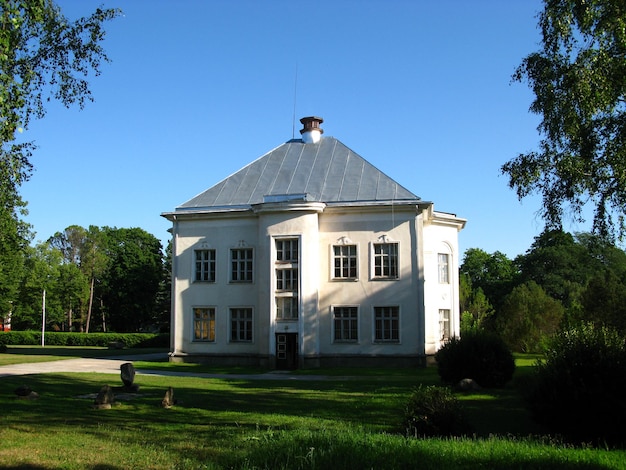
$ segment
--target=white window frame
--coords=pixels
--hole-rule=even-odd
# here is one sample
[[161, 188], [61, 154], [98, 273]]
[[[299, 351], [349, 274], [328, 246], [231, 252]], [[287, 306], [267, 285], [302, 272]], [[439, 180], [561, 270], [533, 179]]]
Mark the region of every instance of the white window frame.
[[[216, 306], [194, 306], [192, 309], [192, 338], [193, 342], [212, 343], [216, 342], [216, 332], [217, 310]], [[200, 311], [206, 311], [210, 317], [206, 320], [197, 318], [197, 314], [202, 312]], [[200, 335], [198, 335], [198, 331], [197, 324], [200, 322], [209, 324], [205, 327], [203, 325], [200, 329]]]
[[[371, 270], [371, 274], [370, 276], [372, 280], [396, 280], [400, 278], [400, 242], [385, 239], [375, 242], [371, 242], [370, 246]], [[379, 274], [376, 273], [377, 265], [377, 260], [381, 258], [381, 270], [384, 270], [385, 265], [384, 260], [387, 258], [392, 259], [390, 254], [383, 253], [377, 254], [376, 251], [376, 247], [383, 245], [396, 246], [395, 259], [395, 276], [393, 273], [389, 275]], [[391, 271], [392, 266], [390, 261], [389, 266]]]
[[[274, 248], [274, 281], [275, 317], [276, 321], [293, 321], [298, 320], [300, 307], [299, 303], [300, 295], [300, 262], [301, 238], [298, 236], [282, 236], [273, 238]], [[285, 275], [287, 271], [291, 271], [289, 278], [280, 276], [279, 272]], [[288, 247], [284, 246], [279, 247], [279, 243], [283, 244], [286, 242], [291, 242]], [[293, 244], [294, 240], [297, 244], [295, 250]], [[289, 257], [284, 257], [287, 252]]]
[[[359, 279], [359, 248], [357, 243], [344, 243], [342, 244], [333, 244], [330, 248], [330, 254], [331, 262], [330, 260], [331, 279], [338, 281], [355, 281]], [[354, 255], [350, 254], [346, 255], [342, 253], [338, 255], [335, 251], [337, 248], [341, 250], [345, 248], [347, 249], [354, 248]], [[349, 270], [354, 269], [355, 275], [353, 276], [342, 276], [343, 272], [346, 268]], [[348, 260], [348, 265], [350, 260], [353, 260], [354, 266], [349, 265], [347, 268], [343, 265], [343, 260]], [[336, 261], [340, 259], [340, 267], [336, 268]], [[340, 275], [335, 274], [338, 268], [340, 271]]]
[[450, 263], [451, 257], [449, 253], [439, 252], [437, 257], [438, 275], [438, 280], [439, 284], [450, 284]]
[[[253, 307], [247, 306], [236, 306], [234, 307], [229, 307], [230, 337], [229, 342], [234, 343], [254, 343], [254, 311]], [[243, 318], [238, 316], [242, 313], [250, 314], [249, 318]], [[245, 337], [249, 331], [249, 339], [245, 338], [241, 338], [243, 332]], [[237, 313], [238, 318], [233, 317]], [[240, 328], [243, 322], [244, 327]]]
[[[333, 305], [331, 308], [332, 318], [331, 339], [333, 343], [340, 344], [350, 344], [359, 343], [360, 335], [360, 308], [356, 305]], [[356, 326], [355, 330], [356, 334], [356, 338], [337, 338], [337, 321], [348, 321], [349, 323], [356, 322]], [[338, 309], [353, 309], [357, 312], [355, 318], [343, 318], [337, 319], [335, 315], [336, 315]], [[352, 328], [346, 329], [351, 333]], [[343, 327], [340, 330], [345, 331]]]
[[[230, 260], [229, 258], [230, 263], [229, 282], [238, 284], [243, 283], [254, 283], [255, 257], [255, 252], [253, 248], [249, 247], [232, 247], [229, 252]], [[240, 258], [234, 259], [232, 255], [236, 252], [239, 253], [246, 252], [250, 252], [252, 258], [248, 259], [244, 259]], [[247, 278], [249, 273], [249, 279], [246, 278], [242, 279], [241, 276], [242, 272]], [[247, 268], [247, 263], [251, 263], [250, 269]], [[239, 279], [233, 279], [237, 273]], [[244, 269], [240, 269], [242, 265], [245, 265]]]
[[440, 341], [445, 342], [450, 340], [452, 335], [451, 320], [451, 309], [439, 309], [439, 323], [440, 337]]
[[[379, 306], [374, 306], [372, 314], [373, 316], [373, 342], [383, 344], [399, 344], [401, 339], [401, 318], [400, 307], [397, 305], [381, 305]], [[377, 311], [379, 309], [393, 309], [395, 310], [387, 313], [394, 313], [397, 315], [395, 319], [391, 318], [380, 318], [383, 322], [393, 321], [397, 322], [397, 338], [393, 338], [393, 327], [389, 328], [382, 328], [381, 331], [383, 337], [378, 338]], [[391, 331], [392, 335], [388, 338], [384, 337], [387, 331]]]
[[[217, 279], [217, 252], [214, 248], [202, 247], [193, 250], [193, 283], [215, 283]], [[198, 255], [202, 253], [206, 253], [214, 255], [212, 259], [202, 259], [198, 259]], [[209, 279], [202, 279], [202, 274], [205, 272], [204, 267], [205, 262], [208, 266], [207, 270]], [[199, 265], [201, 269], [198, 269]]]

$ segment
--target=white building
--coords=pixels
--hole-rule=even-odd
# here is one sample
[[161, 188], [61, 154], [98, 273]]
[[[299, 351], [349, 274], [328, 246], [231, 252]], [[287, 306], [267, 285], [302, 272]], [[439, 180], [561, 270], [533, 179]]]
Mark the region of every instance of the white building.
[[303, 118], [302, 139], [289, 140], [164, 216], [173, 223], [171, 360], [232, 364], [253, 364], [280, 369], [340, 365], [422, 365], [449, 336], [459, 335], [458, 260], [458, 234], [466, 222], [452, 214], [435, 211], [432, 202], [423, 201], [333, 137], [322, 137], [321, 117]]

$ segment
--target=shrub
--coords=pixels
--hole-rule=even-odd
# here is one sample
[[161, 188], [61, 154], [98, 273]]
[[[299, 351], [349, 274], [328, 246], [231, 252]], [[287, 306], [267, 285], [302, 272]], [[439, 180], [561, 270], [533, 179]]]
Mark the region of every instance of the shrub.
[[462, 409], [458, 401], [451, 392], [449, 388], [433, 386], [424, 387], [420, 385], [411, 395], [405, 409], [404, 420], [404, 427], [407, 437], [458, 436], [470, 433], [470, 426], [466, 420]]
[[513, 355], [506, 345], [497, 335], [484, 331], [467, 332], [460, 338], [453, 338], [438, 351], [435, 356], [438, 366], [438, 373], [444, 383], [456, 383], [465, 378], [471, 378], [481, 386], [487, 388], [495, 388], [502, 387], [512, 378], [515, 368]]
[[[112, 343], [120, 343], [130, 348], [169, 347], [169, 334], [129, 333], [88, 333], [66, 332], [45, 332], [45, 344], [51, 346], [72, 346], [95, 347], [107, 347]], [[10, 331], [8, 332], [0, 332], [0, 345], [37, 345], [41, 344], [41, 331]]]
[[529, 388], [526, 398], [533, 418], [552, 432], [560, 434], [563, 438], [578, 442], [605, 443], [613, 444], [626, 442], [626, 428], [623, 424], [626, 420], [626, 347], [624, 339], [614, 330], [604, 327], [597, 327], [591, 324], [584, 324], [556, 334], [549, 343], [545, 361], [538, 363], [535, 377]]

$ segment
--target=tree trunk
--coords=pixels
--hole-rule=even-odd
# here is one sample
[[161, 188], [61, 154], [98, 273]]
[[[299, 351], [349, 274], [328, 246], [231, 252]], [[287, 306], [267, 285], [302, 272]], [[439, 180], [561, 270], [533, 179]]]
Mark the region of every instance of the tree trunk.
[[90, 293], [90, 294], [87, 319], [85, 333], [89, 333], [89, 328], [91, 316], [93, 301], [94, 288], [95, 276], [91, 278]]

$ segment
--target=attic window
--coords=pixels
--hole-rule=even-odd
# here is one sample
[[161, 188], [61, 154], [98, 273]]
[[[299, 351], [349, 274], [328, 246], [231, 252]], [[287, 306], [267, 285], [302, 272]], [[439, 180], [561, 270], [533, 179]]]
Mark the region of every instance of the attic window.
[[267, 203], [285, 202], [292, 201], [308, 201], [308, 193], [295, 193], [293, 194], [284, 194], [268, 195], [264, 195], [264, 202]]

